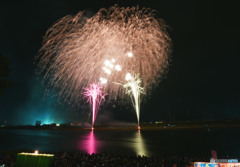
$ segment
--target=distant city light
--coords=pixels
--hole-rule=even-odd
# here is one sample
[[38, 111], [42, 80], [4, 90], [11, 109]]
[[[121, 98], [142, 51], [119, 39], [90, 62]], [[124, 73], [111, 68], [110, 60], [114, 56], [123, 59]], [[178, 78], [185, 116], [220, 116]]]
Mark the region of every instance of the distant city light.
[[61, 126], [59, 125], [61, 124], [56, 124], [57, 127]]

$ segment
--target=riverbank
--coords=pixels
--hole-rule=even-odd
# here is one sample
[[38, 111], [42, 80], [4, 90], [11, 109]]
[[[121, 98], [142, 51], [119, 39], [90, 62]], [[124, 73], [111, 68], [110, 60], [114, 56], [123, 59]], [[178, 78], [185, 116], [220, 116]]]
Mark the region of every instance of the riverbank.
[[[161, 130], [180, 129], [202, 129], [221, 128], [225, 128], [240, 127], [240, 121], [238, 120], [223, 120], [221, 121], [194, 121], [174, 122], [158, 122], [142, 123], [140, 124], [141, 130]], [[63, 124], [56, 126], [56, 124], [51, 124], [49, 125], [36, 126], [28, 125], [10, 126], [0, 127], [0, 129], [13, 129], [34, 130], [61, 130], [82, 131], [88, 130], [86, 131], [92, 130], [92, 127], [81, 125], [83, 126], [72, 126], [68, 124]], [[94, 130], [138, 130], [138, 128], [137, 124], [117, 125], [98, 124], [94, 126]]]

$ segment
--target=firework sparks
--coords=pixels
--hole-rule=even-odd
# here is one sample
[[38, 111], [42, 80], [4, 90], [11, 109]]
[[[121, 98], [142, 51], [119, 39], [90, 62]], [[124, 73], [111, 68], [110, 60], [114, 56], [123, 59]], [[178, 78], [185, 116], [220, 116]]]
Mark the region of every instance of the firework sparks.
[[104, 84], [104, 90], [113, 97], [124, 95], [124, 91], [123, 86], [111, 84], [125, 79], [125, 76], [128, 71], [135, 71], [142, 79], [142, 84], [145, 89], [145, 93], [150, 91], [152, 85], [157, 83], [168, 66], [168, 56], [171, 51], [171, 41], [166, 30], [167, 27], [163, 20], [157, 18], [155, 14], [151, 9], [147, 8], [132, 7], [128, 8], [118, 7], [116, 5], [107, 9], [100, 9], [93, 17], [89, 18], [85, 17], [83, 12], [80, 12], [74, 16], [66, 16], [59, 20], [51, 27], [47, 31], [43, 41], [43, 45], [40, 51], [40, 60], [39, 64], [41, 72], [45, 73], [44, 79], [47, 83], [47, 88], [56, 88], [59, 92], [59, 96], [71, 102], [79, 100], [83, 88], [99, 79], [99, 83]]
[[140, 130], [139, 122], [140, 118], [140, 101], [141, 103], [140, 95], [144, 93], [144, 88], [142, 87], [141, 86], [142, 81], [141, 80], [139, 77], [139, 74], [137, 74], [131, 73], [133, 74], [127, 73], [125, 79], [127, 81], [126, 83], [122, 82], [122, 83], [120, 82], [119, 84], [123, 85], [126, 91], [126, 95], [127, 93], [131, 98], [132, 103], [134, 107], [136, 113], [138, 124], [138, 130]]
[[101, 103], [101, 101], [105, 99], [105, 95], [103, 91], [102, 92], [102, 87], [98, 84], [96, 83], [92, 83], [94, 84], [89, 84], [91, 85], [87, 88], [84, 88], [84, 90], [83, 94], [86, 99], [87, 97], [87, 102], [89, 102], [92, 106], [92, 128], [93, 130], [95, 120], [98, 112], [99, 107]]

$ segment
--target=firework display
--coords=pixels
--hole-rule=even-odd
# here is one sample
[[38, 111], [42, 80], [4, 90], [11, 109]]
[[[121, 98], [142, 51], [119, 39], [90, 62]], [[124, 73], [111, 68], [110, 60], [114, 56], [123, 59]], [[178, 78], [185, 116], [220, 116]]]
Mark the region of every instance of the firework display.
[[141, 86], [142, 83], [140, 78], [138, 74], [131, 73], [133, 74], [127, 73], [125, 77], [126, 82], [118, 83], [121, 84], [126, 90], [126, 94], [128, 94], [131, 98], [132, 103], [134, 107], [136, 113], [138, 124], [138, 129], [140, 130], [139, 122], [140, 118], [140, 101], [141, 103], [140, 95], [144, 93], [144, 88], [142, 87]]
[[69, 15], [62, 18], [49, 28], [44, 38], [42, 47], [40, 50], [40, 59], [39, 64], [42, 73], [44, 73], [44, 79], [47, 83], [47, 87], [54, 88], [59, 91], [59, 95], [70, 102], [77, 101], [81, 98], [83, 88], [97, 81], [103, 85], [103, 90], [109, 94], [109, 98], [122, 97], [125, 93], [124, 88], [120, 85], [113, 84], [113, 82], [123, 81], [127, 73], [136, 72], [142, 80], [142, 85], [145, 89], [145, 93], [148, 93], [154, 83], [155, 85], [168, 66], [168, 57], [171, 50], [171, 41], [166, 31], [166, 24], [161, 20], [156, 18], [155, 12], [148, 8], [130, 7], [124, 8], [116, 5], [107, 9], [100, 9], [93, 17], [89, 18], [85, 17], [83, 12], [80, 12], [74, 16]]
[[99, 84], [95, 83], [92, 83], [94, 84], [90, 84], [90, 86], [86, 88], [84, 88], [84, 90], [83, 94], [86, 99], [87, 97], [87, 102], [89, 102], [92, 106], [92, 128], [93, 130], [95, 120], [98, 112], [98, 110], [102, 100], [104, 99], [105, 95], [103, 91], [102, 92], [102, 88]]

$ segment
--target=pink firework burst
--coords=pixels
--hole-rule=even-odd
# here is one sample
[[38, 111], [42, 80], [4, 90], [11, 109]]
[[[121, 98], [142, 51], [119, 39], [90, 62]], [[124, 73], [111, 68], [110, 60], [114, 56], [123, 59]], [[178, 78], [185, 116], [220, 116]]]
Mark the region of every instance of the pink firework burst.
[[99, 107], [101, 103], [101, 101], [105, 99], [106, 93], [105, 95], [102, 89], [102, 85], [101, 87], [98, 83], [91, 83], [89, 87], [85, 88], [83, 88], [84, 90], [83, 94], [85, 99], [86, 98], [87, 98], [87, 102], [91, 104], [92, 106], [92, 129], [94, 125], [94, 124], [97, 114]]

